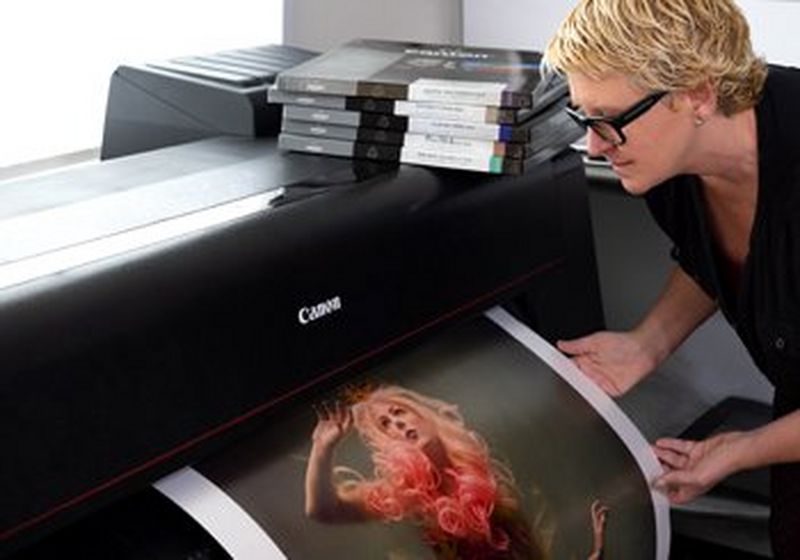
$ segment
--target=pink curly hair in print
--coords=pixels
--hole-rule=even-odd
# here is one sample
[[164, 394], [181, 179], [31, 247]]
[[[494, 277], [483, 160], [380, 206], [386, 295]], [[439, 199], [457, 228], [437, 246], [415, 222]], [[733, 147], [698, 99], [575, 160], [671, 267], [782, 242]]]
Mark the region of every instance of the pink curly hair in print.
[[[498, 552], [508, 549], [510, 537], [505, 530], [492, 526], [492, 516], [496, 509], [516, 510], [517, 502], [513, 496], [514, 484], [509, 471], [491, 458], [486, 444], [478, 434], [468, 429], [455, 406], [396, 386], [385, 386], [374, 391], [353, 407], [354, 425], [370, 449], [375, 467], [373, 479], [350, 480], [343, 484], [361, 486], [367, 509], [378, 518], [394, 521], [411, 520], [421, 523], [430, 542], [435, 545], [457, 540], [468, 544], [478, 558], [481, 550]], [[447, 467], [441, 469], [420, 445], [387, 436], [376, 417], [375, 406], [379, 403], [400, 406], [424, 418], [435, 427], [436, 436], [447, 458]]]

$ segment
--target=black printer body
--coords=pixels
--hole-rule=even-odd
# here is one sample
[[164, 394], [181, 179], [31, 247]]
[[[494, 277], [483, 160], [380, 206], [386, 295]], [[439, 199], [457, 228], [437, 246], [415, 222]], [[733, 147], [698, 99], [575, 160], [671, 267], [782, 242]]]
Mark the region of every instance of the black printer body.
[[583, 164], [579, 155], [567, 152], [514, 177], [403, 165], [381, 165], [328, 157], [278, 152], [275, 139], [225, 135], [5, 183], [0, 191], [0, 235], [9, 242], [0, 247], [0, 438], [16, 442], [12, 460], [0, 461], [0, 557], [215, 450], [244, 431], [268, 421], [271, 412], [355, 371], [364, 371], [383, 357], [501, 302], [549, 339], [576, 336], [603, 326]]

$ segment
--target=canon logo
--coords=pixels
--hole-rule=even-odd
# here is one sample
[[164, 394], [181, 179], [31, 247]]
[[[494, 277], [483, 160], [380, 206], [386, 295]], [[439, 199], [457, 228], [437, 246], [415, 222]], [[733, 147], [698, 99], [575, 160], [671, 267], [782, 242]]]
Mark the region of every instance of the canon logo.
[[328, 300], [309, 307], [302, 307], [298, 312], [298, 320], [301, 324], [305, 325], [322, 317], [333, 313], [340, 310], [343, 307], [339, 295]]

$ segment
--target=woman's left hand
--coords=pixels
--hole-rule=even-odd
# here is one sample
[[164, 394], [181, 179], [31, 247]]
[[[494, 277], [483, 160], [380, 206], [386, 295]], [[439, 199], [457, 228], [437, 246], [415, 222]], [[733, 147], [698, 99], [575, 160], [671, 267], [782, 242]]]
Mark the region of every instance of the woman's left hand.
[[678, 504], [687, 502], [706, 492], [724, 478], [737, 470], [738, 447], [745, 436], [745, 432], [728, 432], [700, 441], [667, 438], [659, 439], [652, 448], [667, 472], [653, 482], [654, 488], [665, 493], [671, 503]]

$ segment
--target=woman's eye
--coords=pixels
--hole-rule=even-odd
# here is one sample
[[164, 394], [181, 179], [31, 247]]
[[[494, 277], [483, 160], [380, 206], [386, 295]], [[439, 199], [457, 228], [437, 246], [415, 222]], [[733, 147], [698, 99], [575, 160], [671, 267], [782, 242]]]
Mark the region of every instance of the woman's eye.
[[401, 416], [405, 414], [405, 409], [399, 407], [395, 407], [391, 409], [390, 410], [390, 414], [394, 416]]
[[382, 428], [387, 428], [390, 424], [390, 419], [386, 417], [382, 417], [379, 419], [379, 423]]

